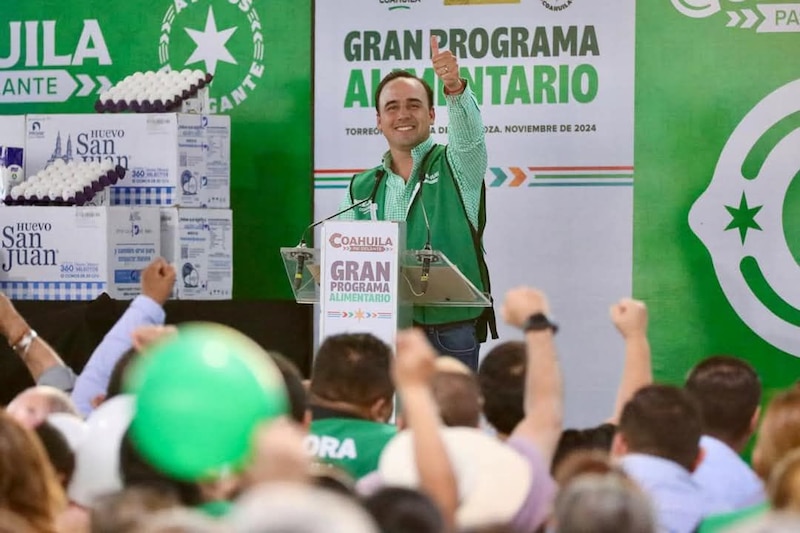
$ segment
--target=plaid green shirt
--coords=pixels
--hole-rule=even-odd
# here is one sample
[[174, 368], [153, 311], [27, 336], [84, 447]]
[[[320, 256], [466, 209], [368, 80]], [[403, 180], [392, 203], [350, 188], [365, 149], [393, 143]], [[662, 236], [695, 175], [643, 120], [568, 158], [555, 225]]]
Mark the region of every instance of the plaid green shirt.
[[[455, 179], [463, 197], [468, 217], [473, 226], [477, 227], [480, 198], [480, 188], [487, 169], [488, 159], [485, 141], [484, 129], [477, 101], [472, 90], [468, 87], [459, 95], [446, 96], [449, 117], [447, 158], [455, 174]], [[383, 199], [385, 220], [405, 221], [408, 208], [413, 197], [416, 180], [411, 178], [407, 182], [391, 170], [391, 154], [388, 150], [384, 155], [382, 163], [386, 173], [386, 191]], [[429, 136], [426, 140], [412, 149], [413, 164], [411, 173], [412, 177], [416, 176], [422, 159], [435, 142]], [[339, 220], [354, 220], [354, 214], [352, 210], [340, 215]], [[351, 204], [348, 192], [341, 204], [340, 209], [348, 208]]]

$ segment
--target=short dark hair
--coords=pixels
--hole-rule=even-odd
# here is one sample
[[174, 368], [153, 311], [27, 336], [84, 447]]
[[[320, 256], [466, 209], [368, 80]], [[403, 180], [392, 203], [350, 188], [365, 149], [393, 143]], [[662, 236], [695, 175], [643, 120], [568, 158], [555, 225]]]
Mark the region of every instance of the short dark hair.
[[405, 70], [394, 70], [385, 76], [380, 82], [375, 93], [375, 105], [377, 113], [380, 113], [380, 105], [379, 98], [385, 86], [392, 81], [401, 78], [411, 79], [416, 80], [422, 84], [428, 98], [428, 106], [431, 110], [434, 106], [434, 95], [431, 86], [423, 79]]
[[307, 406], [307, 396], [305, 388], [302, 382], [302, 376], [297, 366], [289, 359], [281, 353], [272, 351], [267, 352], [275, 363], [283, 378], [289, 402], [290, 414], [292, 420], [299, 423], [303, 423]]
[[131, 436], [131, 431], [129, 427], [123, 435], [120, 445], [119, 464], [119, 471], [122, 482], [124, 488], [139, 487], [149, 488], [170, 495], [180, 501], [183, 506], [198, 506], [202, 504], [202, 494], [198, 484], [191, 482], [174, 479], [153, 466], [138, 450]]
[[135, 348], [131, 347], [122, 354], [115, 364], [112, 370], [106, 390], [106, 395], [104, 401], [108, 400], [123, 393], [125, 376], [127, 370], [139, 356], [139, 352]]
[[42, 443], [49, 458], [65, 489], [69, 484], [75, 469], [75, 455], [70, 447], [66, 438], [57, 428], [45, 420], [35, 428], [35, 432]]
[[701, 435], [701, 422], [699, 410], [693, 398], [683, 389], [675, 386], [654, 384], [645, 387], [636, 392], [623, 409], [620, 419], [618, 430], [624, 437], [630, 452], [654, 455], [677, 463], [691, 472], [694, 468], [699, 452], [699, 442]]
[[716, 355], [705, 359], [693, 368], [686, 380], [685, 387], [695, 400], [700, 410], [704, 433], [727, 442], [738, 440], [748, 435], [751, 429], [751, 420], [760, 403], [762, 390], [760, 378], [751, 365], [745, 361], [732, 356]]
[[432, 392], [438, 406], [441, 419], [444, 424], [449, 427], [471, 427], [475, 428], [479, 426], [482, 406], [480, 389], [474, 374], [466, 373], [439, 371], [434, 374], [432, 381]]
[[505, 434], [510, 434], [524, 417], [524, 402], [526, 371], [526, 346], [524, 342], [516, 341], [508, 341], [496, 345], [485, 357], [478, 370], [478, 380], [484, 401], [483, 412], [488, 422], [499, 432]]
[[406, 488], [396, 487], [387, 487], [379, 490], [364, 500], [364, 506], [374, 519], [382, 533], [403, 533], [411, 531], [422, 533], [432, 533], [444, 531], [444, 521], [438, 509], [428, 496], [418, 491]]
[[551, 464], [551, 472], [555, 473], [562, 462], [575, 451], [599, 451], [607, 453], [611, 450], [614, 435], [616, 431], [616, 426], [609, 423], [603, 423], [601, 425], [585, 429], [567, 429], [562, 432], [555, 452]]
[[348, 333], [331, 336], [325, 339], [319, 348], [314, 361], [309, 389], [312, 396], [328, 401], [341, 402], [364, 407], [370, 406], [380, 399], [391, 399], [394, 393], [394, 388], [390, 372], [392, 353], [388, 345], [370, 333], [352, 334]]

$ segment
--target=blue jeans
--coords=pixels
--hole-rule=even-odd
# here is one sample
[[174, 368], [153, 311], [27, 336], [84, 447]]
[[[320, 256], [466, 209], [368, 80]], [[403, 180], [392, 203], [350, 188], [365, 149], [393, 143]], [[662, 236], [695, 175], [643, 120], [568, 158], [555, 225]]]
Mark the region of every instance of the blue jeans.
[[442, 355], [448, 355], [462, 362], [474, 371], [478, 370], [479, 351], [480, 345], [477, 341], [475, 323], [471, 321], [451, 324], [433, 325], [419, 325], [425, 332], [433, 347]]

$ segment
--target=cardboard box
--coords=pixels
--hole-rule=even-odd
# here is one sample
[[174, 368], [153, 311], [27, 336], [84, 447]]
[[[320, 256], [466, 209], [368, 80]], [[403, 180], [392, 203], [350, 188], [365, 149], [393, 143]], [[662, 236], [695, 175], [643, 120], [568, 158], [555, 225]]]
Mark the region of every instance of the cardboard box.
[[140, 273], [160, 252], [160, 224], [158, 207], [49, 207], [15, 206], [0, 209], [0, 289], [13, 299], [34, 300], [92, 300], [104, 292], [117, 299], [130, 299], [140, 293]]
[[111, 204], [116, 205], [175, 205], [187, 207], [203, 207], [226, 208], [230, 205], [230, 116], [221, 115], [158, 114], [88, 114], [28, 115], [26, 134], [26, 165], [30, 173], [40, 170], [58, 158], [66, 160], [76, 159], [94, 161], [109, 160], [128, 169], [127, 176], [111, 189]]
[[173, 297], [178, 299], [199, 300], [223, 300], [232, 298], [233, 259], [232, 246], [232, 210], [223, 209], [161, 208], [161, 255], [176, 268], [177, 276]]

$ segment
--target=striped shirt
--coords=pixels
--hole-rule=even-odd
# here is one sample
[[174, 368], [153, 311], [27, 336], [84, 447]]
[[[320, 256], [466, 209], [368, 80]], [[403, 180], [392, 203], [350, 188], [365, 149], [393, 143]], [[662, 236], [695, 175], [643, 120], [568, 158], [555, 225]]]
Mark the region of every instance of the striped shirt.
[[[460, 95], [446, 95], [449, 118], [447, 159], [454, 172], [457, 184], [461, 192], [469, 219], [473, 226], [477, 228], [480, 203], [480, 192], [487, 168], [488, 162], [484, 131], [479, 108], [474, 94], [468, 86]], [[407, 211], [414, 196], [414, 191], [417, 180], [409, 178], [408, 182], [391, 170], [391, 151], [384, 153], [382, 164], [386, 174], [385, 178], [384, 219], [392, 221], [402, 221], [406, 219]], [[435, 142], [429, 137], [411, 150], [413, 163], [411, 177], [416, 177], [422, 160]], [[352, 210], [339, 216], [339, 220], [354, 220], [355, 216]], [[344, 209], [352, 204], [348, 192], [339, 208]]]

